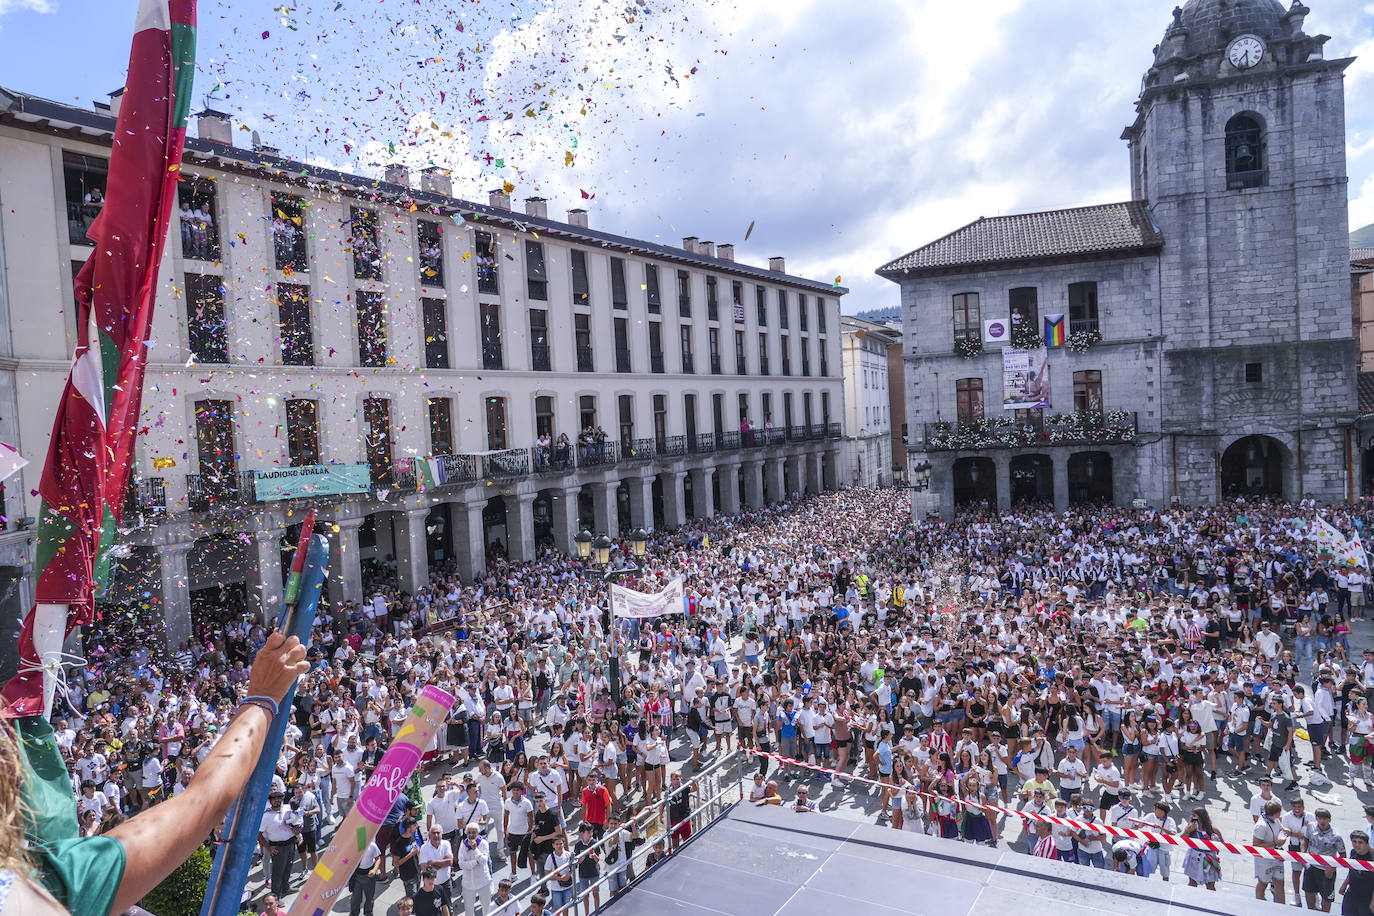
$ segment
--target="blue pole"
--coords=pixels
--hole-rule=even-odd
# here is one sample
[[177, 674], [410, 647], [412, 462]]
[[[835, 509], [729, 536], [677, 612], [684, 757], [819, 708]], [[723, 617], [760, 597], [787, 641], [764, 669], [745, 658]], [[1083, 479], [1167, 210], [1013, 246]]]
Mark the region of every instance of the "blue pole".
[[[268, 733], [262, 754], [243, 793], [229, 810], [214, 861], [200, 916], [236, 916], [240, 912], [243, 893], [246, 886], [271, 783], [292, 709], [295, 690], [294, 683], [284, 698]], [[308, 546], [301, 580], [299, 601], [294, 605], [284, 605], [278, 621], [278, 629], [308, 645], [328, 565], [328, 540], [322, 535], [314, 535]]]

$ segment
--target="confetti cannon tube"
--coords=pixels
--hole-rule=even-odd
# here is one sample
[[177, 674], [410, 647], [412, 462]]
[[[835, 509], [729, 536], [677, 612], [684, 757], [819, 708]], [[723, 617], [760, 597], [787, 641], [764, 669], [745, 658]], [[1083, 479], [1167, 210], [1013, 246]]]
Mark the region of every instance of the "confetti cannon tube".
[[328, 913], [355, 870], [359, 860], [420, 762], [423, 754], [455, 702], [453, 696], [430, 684], [423, 689], [404, 724], [363, 788], [355, 804], [325, 850], [290, 909], [289, 916], [323, 916]]
[[[221, 832], [221, 842], [216, 852], [206, 893], [201, 909], [201, 916], [237, 916], [247, 882], [271, 783], [288, 722], [292, 714], [295, 689], [294, 683], [285, 696], [267, 734], [262, 753], [243, 793], [230, 809]], [[292, 569], [292, 581], [298, 585], [292, 596], [298, 600], [292, 603], [285, 601], [277, 622], [279, 630], [308, 644], [327, 570], [329, 550], [328, 541], [323, 535], [313, 535], [314, 514], [312, 509], [305, 520]]]

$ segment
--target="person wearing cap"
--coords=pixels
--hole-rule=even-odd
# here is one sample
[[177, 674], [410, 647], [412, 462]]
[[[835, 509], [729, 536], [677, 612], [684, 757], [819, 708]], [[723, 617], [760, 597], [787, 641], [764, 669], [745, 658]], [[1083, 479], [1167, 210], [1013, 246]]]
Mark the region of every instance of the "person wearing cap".
[[466, 916], [475, 916], [479, 902], [483, 915], [491, 913], [490, 891], [491, 883], [490, 858], [486, 842], [481, 833], [481, 828], [478, 823], [470, 821], [464, 826], [464, 833], [457, 855], [457, 863], [461, 884]]
[[[1344, 839], [1331, 828], [1331, 812], [1325, 808], [1318, 808], [1315, 813], [1314, 822], [1306, 826], [1303, 837], [1302, 852], [1326, 856], [1346, 856], [1346, 845]], [[1336, 871], [1334, 867], [1326, 868], [1316, 865], [1309, 865], [1303, 870], [1302, 886], [1308, 910], [1315, 910], [1319, 908], [1328, 913], [1334, 900]]]
[[[1282, 811], [1282, 804], [1277, 799], [1266, 802], [1253, 828], [1252, 845], [1262, 848], [1277, 849], [1282, 847], [1282, 829], [1278, 821]], [[1272, 888], [1275, 902], [1285, 904], [1284, 862], [1256, 857], [1254, 861], [1254, 868], [1256, 880], [1255, 899], [1264, 900], [1266, 888]]]
[[302, 826], [299, 814], [284, 805], [284, 793], [273, 788], [269, 793], [269, 807], [262, 817], [258, 840], [264, 851], [264, 870], [272, 893], [280, 899], [288, 893], [293, 866], [297, 858], [297, 838], [301, 832]]
[[449, 888], [437, 881], [437, 869], [428, 866], [421, 871], [421, 886], [411, 896], [414, 916], [452, 916], [451, 895]]

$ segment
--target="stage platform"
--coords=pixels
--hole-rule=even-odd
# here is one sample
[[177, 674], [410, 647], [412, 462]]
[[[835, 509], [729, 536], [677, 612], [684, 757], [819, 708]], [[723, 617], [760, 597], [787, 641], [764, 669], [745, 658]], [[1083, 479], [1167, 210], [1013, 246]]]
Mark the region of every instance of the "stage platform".
[[1175, 850], [1173, 883], [1117, 874], [860, 823], [832, 815], [798, 814], [777, 807], [758, 808], [745, 803], [730, 811], [598, 913], [620, 916], [715, 916], [897, 916], [904, 913], [937, 916], [1023, 916], [1046, 913], [1056, 916], [1158, 916], [1275, 916], [1283, 911], [1276, 904], [1258, 901], [1243, 887], [1228, 884], [1215, 893], [1187, 886], [1179, 871], [1183, 850]]

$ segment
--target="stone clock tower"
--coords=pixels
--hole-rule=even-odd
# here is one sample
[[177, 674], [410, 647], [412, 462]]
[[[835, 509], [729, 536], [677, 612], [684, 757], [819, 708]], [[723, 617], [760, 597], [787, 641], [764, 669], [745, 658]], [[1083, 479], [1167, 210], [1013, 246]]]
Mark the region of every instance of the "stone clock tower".
[[1343, 499], [1356, 478], [1351, 426], [1356, 414], [1357, 351], [1351, 321], [1343, 75], [1351, 60], [1326, 60], [1322, 52], [1328, 36], [1307, 36], [1302, 29], [1308, 11], [1299, 1], [1287, 8], [1277, 0], [1191, 0], [1175, 12], [1143, 81], [1135, 122], [1124, 131], [1131, 151], [1133, 198], [1144, 201], [1165, 241], [1159, 257], [1160, 437], [1154, 453], [1168, 493], [1193, 504], [1240, 494]]

